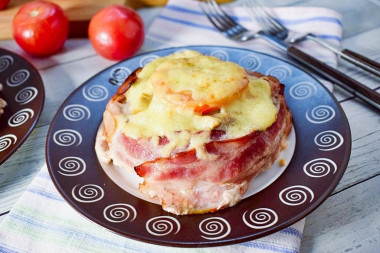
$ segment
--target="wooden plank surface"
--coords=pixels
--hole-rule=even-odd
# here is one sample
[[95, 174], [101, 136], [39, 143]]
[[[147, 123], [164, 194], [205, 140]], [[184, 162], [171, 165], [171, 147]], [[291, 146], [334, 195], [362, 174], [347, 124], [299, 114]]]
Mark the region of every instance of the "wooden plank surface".
[[[70, 22], [70, 28], [69, 37], [87, 37], [87, 31], [88, 23], [93, 15], [100, 10], [108, 5], [115, 4], [126, 6], [136, 9], [149, 6], [163, 6], [168, 0], [78, 0], [48, 0], [60, 6], [65, 12]], [[13, 38], [12, 31], [12, 21], [14, 16], [25, 3], [30, 2], [30, 0], [11, 0], [6, 9], [0, 10], [0, 40]], [[233, 1], [231, 0], [217, 0], [217, 2], [223, 3]]]
[[[71, 23], [71, 29], [77, 29], [79, 24], [82, 24], [77, 21], [84, 21], [84, 23], [87, 23], [95, 13], [106, 6], [110, 4], [117, 4], [137, 7], [132, 3], [136, 3], [140, 1], [114, 0], [82, 0], [78, 1], [74, 0], [49, 0], [52, 2], [60, 6], [65, 12], [68, 18]], [[30, 2], [29, 0], [11, 0], [6, 8], [0, 11], [0, 39], [9, 39], [13, 38], [12, 33], [12, 21], [14, 16], [18, 11], [25, 3]], [[85, 30], [81, 33], [85, 32]]]
[[[42, 127], [37, 127], [17, 152], [17, 155], [13, 156], [0, 167], [0, 215], [8, 212], [16, 202], [23, 192], [31, 182], [38, 172], [41, 167], [45, 164], [45, 154], [43, 148], [45, 143], [48, 127], [47, 125]], [[0, 220], [4, 217], [6, 215], [1, 215]]]
[[306, 218], [305, 228], [303, 238], [301, 242], [301, 252], [315, 253], [324, 252], [322, 253], [355, 252], [378, 252], [380, 241], [380, 224], [379, 213], [380, 207], [379, 194], [380, 176], [376, 176], [360, 184], [355, 185], [345, 190], [333, 195], [318, 208]]

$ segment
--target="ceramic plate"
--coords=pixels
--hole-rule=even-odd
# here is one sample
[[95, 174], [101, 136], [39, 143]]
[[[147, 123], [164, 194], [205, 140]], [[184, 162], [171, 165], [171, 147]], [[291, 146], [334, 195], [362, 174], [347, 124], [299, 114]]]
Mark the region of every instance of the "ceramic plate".
[[[86, 217], [104, 227], [125, 236], [150, 243], [175, 246], [191, 247], [225, 245], [255, 239], [283, 229], [304, 217], [324, 201], [337, 185], [345, 170], [348, 162], [351, 148], [351, 137], [347, 120], [340, 106], [328, 91], [317, 81], [308, 74], [288, 63], [268, 55], [244, 49], [212, 46], [194, 46], [183, 48], [171, 48], [143, 54], [119, 63], [101, 72], [86, 82], [71, 94], [58, 111], [50, 127], [47, 139], [47, 158], [49, 170], [56, 187], [69, 204]], [[270, 184], [266, 184], [254, 194], [243, 199], [238, 205], [210, 214], [179, 216], [163, 211], [160, 205], [145, 200], [119, 186], [117, 182], [108, 175], [99, 162], [94, 151], [95, 139], [106, 103], [126, 77], [135, 69], [155, 59], [185, 49], [193, 49], [207, 55], [213, 55], [225, 60], [235, 62], [247, 69], [275, 76], [285, 85], [285, 98], [294, 118], [294, 136], [292, 140], [294, 148], [290, 155], [288, 166], [281, 175], [274, 175], [277, 179]]]
[[44, 88], [42, 80], [37, 70], [28, 62], [23, 58], [9, 51], [0, 48], [0, 82], [4, 89], [0, 92], [0, 96], [8, 103], [4, 110], [4, 114], [0, 116], [0, 165], [6, 161], [22, 144], [30, 134], [35, 126], [39, 118], [43, 108], [44, 100]]

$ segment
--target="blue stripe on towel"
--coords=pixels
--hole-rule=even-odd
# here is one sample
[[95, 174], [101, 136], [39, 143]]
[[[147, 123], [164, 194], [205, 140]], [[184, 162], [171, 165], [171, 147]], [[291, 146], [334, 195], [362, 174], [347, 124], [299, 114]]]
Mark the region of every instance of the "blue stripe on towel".
[[287, 253], [298, 253], [298, 251], [294, 249], [291, 249], [277, 246], [269, 244], [267, 244], [255, 241], [251, 241], [247, 242], [241, 243], [242, 246], [251, 247], [249, 248], [254, 248], [276, 252]]
[[302, 232], [300, 232], [300, 231], [296, 229], [291, 227], [286, 227], [288, 228], [283, 229], [278, 232], [288, 234], [295, 236], [300, 239], [302, 239]]
[[[217, 29], [211, 26], [205, 25], [203, 25], [189, 21], [185, 21], [183, 20], [165, 16], [161, 15], [160, 14], [157, 18], [165, 20], [172, 22], [194, 27], [207, 30], [216, 31], [217, 31]], [[339, 36], [331, 35], [318, 35], [318, 37], [325, 39], [337, 40], [337, 41], [341, 42], [341, 38]]]
[[[315, 17], [300, 19], [280, 19], [276, 18], [277, 21], [284, 25], [292, 25], [311, 22], [323, 22], [334, 23], [339, 25], [342, 26], [342, 23], [340, 19], [333, 17], [321, 16], [317, 16]], [[191, 10], [180, 6], [174, 5], [168, 5], [164, 8], [174, 11], [191, 14], [204, 16], [202, 15], [204, 15], [203, 11]], [[252, 17], [231, 15], [232, 18], [238, 21], [251, 21]]]
[[27, 190], [27, 192], [33, 193], [44, 197], [47, 198], [58, 201], [62, 202], [66, 202], [65, 201], [60, 195], [58, 195], [48, 192], [41, 188], [33, 187], [29, 187]]
[[213, 27], [205, 25], [203, 25], [188, 21], [186, 21], [179, 19], [174, 18], [161, 15], [160, 14], [157, 18], [163, 19], [169, 21], [186, 25], [199, 28], [204, 29], [215, 31], [217, 30]]
[[280, 19], [276, 18], [277, 21], [282, 24], [286, 26], [287, 25], [293, 25], [311, 22], [323, 22], [334, 23], [339, 25], [342, 26], [342, 22], [338, 18], [322, 16], [319, 16], [315, 17], [300, 19], [290, 20], [284, 19]]
[[12, 247], [8, 245], [6, 245], [0, 242], [0, 252], [3, 253], [3, 252], [6, 253], [19, 253], [24, 252], [26, 253], [26, 251], [20, 251], [19, 249], [15, 250], [14, 247]]
[[317, 35], [317, 37], [324, 39], [336, 40], [340, 42], [341, 42], [342, 38], [341, 40], [341, 37], [334, 35]]
[[[93, 243], [100, 243], [102, 247], [106, 245], [109, 247], [122, 248], [126, 250], [130, 250], [132, 249], [136, 251], [141, 250], [141, 252], [150, 252], [145, 249], [140, 249], [136, 248], [136, 245], [132, 246], [129, 246], [127, 241], [122, 239], [123, 243], [119, 243], [113, 240], [104, 239], [104, 238], [91, 235], [87, 230], [85, 232], [76, 229], [72, 229], [68, 227], [56, 226], [52, 227], [45, 224], [47, 223], [39, 222], [38, 220], [19, 215], [12, 213], [10, 215], [12, 219], [18, 220], [20, 222], [29, 226], [35, 227], [39, 229], [44, 229], [48, 233], [62, 234], [65, 236], [69, 236], [76, 235], [76, 238], [81, 238], [82, 242], [85, 239]], [[101, 232], [103, 231], [98, 231]]]
[[186, 13], [198, 15], [202, 15], [203, 17], [204, 13], [201, 11], [191, 10], [183, 7], [181, 6], [172, 5], [168, 5], [164, 8], [169, 9], [175, 11]]

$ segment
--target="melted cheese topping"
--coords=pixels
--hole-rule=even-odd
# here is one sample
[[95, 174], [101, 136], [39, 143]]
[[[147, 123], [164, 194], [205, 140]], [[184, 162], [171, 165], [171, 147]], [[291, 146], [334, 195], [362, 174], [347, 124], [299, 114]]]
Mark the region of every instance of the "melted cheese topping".
[[[212, 94], [214, 100], [231, 93], [229, 85], [219, 85], [230, 79], [234, 80], [241, 75], [243, 69], [235, 64], [224, 62], [214, 57], [211, 61], [209, 56], [201, 56], [199, 52], [187, 50], [157, 59], [146, 65], [138, 76], [138, 81], [132, 85], [126, 94], [128, 113], [117, 118], [118, 125], [122, 126], [124, 134], [135, 139], [146, 138], [154, 142], [164, 157], [169, 156], [174, 149], [187, 149], [196, 148], [198, 157], [213, 159], [204, 150], [204, 144], [210, 141], [210, 132], [214, 129], [224, 130], [226, 134], [224, 138], [236, 138], [244, 136], [256, 130], [264, 130], [275, 121], [277, 113], [276, 107], [272, 100], [270, 85], [266, 80], [250, 77], [246, 88], [241, 92], [235, 93], [232, 100], [221, 99], [222, 103], [218, 111], [208, 115], [201, 115], [196, 113], [191, 109], [168, 102], [166, 97], [157, 95], [160, 91], [152, 84], [151, 77], [156, 75], [155, 71], [163, 65], [166, 70], [170, 65], [177, 66], [176, 59], [182, 63], [184, 58], [193, 58], [194, 67], [186, 65], [190, 72], [186, 72], [184, 68], [175, 75], [177, 82], [181, 81], [182, 70], [185, 78], [183, 83], [178, 86], [183, 88], [195, 83], [201, 85], [205, 75], [189, 75], [197, 67], [197, 62], [201, 61], [203, 72], [211, 71], [213, 80], [218, 84], [216, 90], [191, 88], [192, 98], [207, 98]], [[169, 143], [165, 145], [158, 145], [159, 136], [165, 136], [169, 139]], [[171, 78], [166, 79], [161, 71], [158, 76], [166, 82]], [[203, 62], [201, 57], [205, 57], [208, 59]], [[219, 74], [222, 68], [224, 74]]]
[[158, 66], [156, 70], [152, 73], [151, 79], [151, 83], [155, 91], [155, 94], [168, 103], [178, 106], [200, 110], [205, 107], [211, 107], [218, 108], [232, 100], [235, 97], [239, 96], [242, 91], [247, 87], [248, 80], [246, 71], [237, 64], [230, 62], [224, 62], [215, 57], [209, 56], [195, 56], [189, 58], [169, 59]]

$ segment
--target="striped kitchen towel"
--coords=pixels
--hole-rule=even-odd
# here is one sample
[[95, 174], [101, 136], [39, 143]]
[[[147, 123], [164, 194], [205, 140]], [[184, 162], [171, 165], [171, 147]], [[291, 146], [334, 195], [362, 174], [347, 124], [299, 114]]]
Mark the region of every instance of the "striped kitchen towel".
[[[197, 1], [185, 0], [171, 0], [163, 10], [151, 24], [146, 36], [142, 51], [150, 51], [156, 49], [171, 47], [190, 45], [219, 45], [236, 47], [240, 47], [266, 53], [287, 61], [295, 63], [282, 51], [270, 45], [265, 41], [261, 39], [253, 40], [245, 42], [238, 42], [230, 40], [223, 36], [209, 21], [202, 11]], [[334, 10], [317, 7], [279, 7], [270, 9], [280, 22], [291, 30], [304, 33], [312, 32], [319, 37], [324, 39], [332, 45], [339, 47], [341, 42], [342, 28], [341, 15]], [[296, 46], [325, 63], [334, 67], [337, 65], [337, 58], [335, 54], [312, 41], [306, 40]], [[259, 31], [260, 27], [252, 19], [245, 7], [227, 5], [222, 6], [235, 20], [248, 29], [254, 31]], [[328, 88], [332, 91], [332, 84], [320, 78], [320, 81]], [[245, 1], [238, 1], [234, 4], [239, 4]]]
[[[155, 245], [134, 240], [120, 236], [88, 220], [75, 211], [60, 195], [53, 184], [45, 165], [23, 195], [0, 225], [0, 252], [158, 252], [190, 252], [287, 252], [291, 253], [299, 251], [304, 225], [304, 219], [289, 227], [271, 235], [255, 240], [233, 245], [208, 248], [177, 248]], [[187, 0], [170, 0], [167, 5], [152, 23], [146, 34], [146, 39], [142, 51], [147, 51], [174, 46], [193, 45], [223, 45], [248, 48], [255, 50], [270, 53], [286, 60], [284, 54], [262, 41], [251, 41], [242, 44], [228, 40], [216, 31], [202, 13], [198, 2]], [[278, 8], [274, 10], [282, 22], [295, 30], [308, 32], [313, 31], [333, 44], [339, 45], [342, 31], [340, 15], [330, 10], [321, 8], [287, 7], [289, 8]], [[317, 45], [305, 41], [301, 46], [306, 50], [312, 47], [314, 56], [332, 65], [336, 64], [335, 56]], [[250, 29], [258, 29], [244, 8], [232, 6], [228, 10], [237, 20]]]
[[98, 252], [110, 252], [115, 253], [122, 252], [177, 253], [181, 252], [194, 253], [229, 252], [285, 252], [289, 253], [298, 252], [304, 225], [304, 221], [298, 222], [290, 227], [269, 236], [252, 241], [229, 246], [216, 247], [192, 249], [160, 246], [129, 239], [118, 235], [86, 219], [73, 209], [59, 194], [51, 180], [45, 165], [38, 175], [5, 219], [0, 226], [0, 252], [30, 252], [41, 253], [70, 252], [74, 253], [79, 252], [93, 253]]

